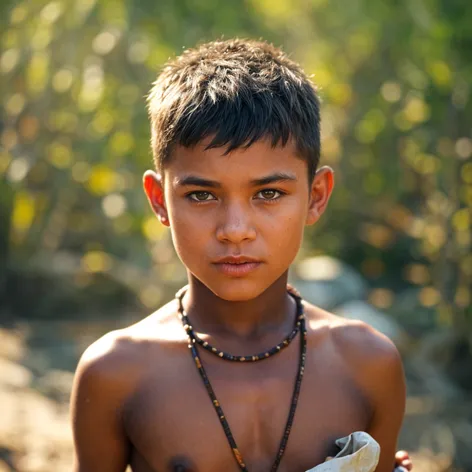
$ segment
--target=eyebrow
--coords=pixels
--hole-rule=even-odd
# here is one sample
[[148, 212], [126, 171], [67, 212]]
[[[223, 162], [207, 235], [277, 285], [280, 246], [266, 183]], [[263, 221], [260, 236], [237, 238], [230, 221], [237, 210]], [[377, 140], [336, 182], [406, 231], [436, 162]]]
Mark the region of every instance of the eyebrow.
[[178, 186], [195, 186], [211, 188], [221, 188], [221, 184], [219, 182], [207, 179], [192, 175], [188, 175], [181, 178], [175, 178], [175, 184]]
[[[208, 188], [220, 188], [223, 186], [219, 182], [212, 180], [207, 179], [193, 175], [188, 175], [181, 178], [177, 178], [174, 183], [178, 186], [196, 186]], [[263, 177], [250, 180], [250, 186], [261, 186], [273, 183], [287, 181], [298, 181], [296, 175], [286, 172], [279, 172]]]
[[250, 181], [251, 185], [256, 186], [260, 186], [278, 182], [289, 181], [298, 181], [296, 175], [286, 172], [278, 172], [258, 179], [254, 179]]

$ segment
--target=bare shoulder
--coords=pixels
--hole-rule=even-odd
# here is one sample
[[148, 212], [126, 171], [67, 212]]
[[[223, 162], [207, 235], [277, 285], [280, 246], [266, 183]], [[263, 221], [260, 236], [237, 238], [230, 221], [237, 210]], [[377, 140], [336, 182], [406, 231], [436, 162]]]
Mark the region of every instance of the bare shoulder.
[[127, 335], [126, 330], [116, 330], [108, 333], [101, 337], [88, 347], [82, 355], [79, 362], [76, 375], [99, 379], [104, 376], [110, 380], [114, 377], [120, 376], [126, 366], [132, 364], [135, 357], [136, 351], [134, 344], [131, 338]]
[[144, 377], [150, 358], [156, 361], [153, 365], [158, 364], [161, 332], [160, 327], [166, 324], [165, 320], [172, 311], [172, 307], [166, 306], [143, 320], [129, 327], [107, 333], [86, 349], [79, 362], [74, 380], [71, 396], [71, 416], [75, 450], [75, 471], [125, 470], [129, 454], [129, 448], [124, 419], [128, 402]]
[[175, 311], [172, 301], [152, 314], [140, 321], [128, 327], [107, 333], [88, 347], [82, 355], [78, 365], [76, 376], [80, 379], [86, 378], [94, 382], [119, 384], [123, 383], [128, 384], [139, 375], [140, 371], [146, 364], [146, 359], [150, 351], [157, 349], [162, 341], [169, 338], [173, 324], [170, 320]]
[[401, 357], [394, 343], [386, 336], [363, 321], [347, 319], [306, 303], [305, 311], [309, 325], [314, 332], [317, 328], [322, 327], [336, 351], [353, 369], [360, 369], [366, 374], [381, 374], [383, 369], [401, 365]]
[[[308, 320], [309, 334], [315, 340], [320, 338], [327, 348], [323, 352], [329, 353], [329, 366], [337, 373], [350, 379], [357, 387], [367, 401], [371, 418], [369, 426], [366, 431], [372, 434], [386, 451], [393, 450], [386, 455], [393, 457], [396, 440], [405, 408], [406, 394], [405, 379], [401, 357], [393, 342], [384, 335], [362, 321], [346, 319], [320, 309], [307, 303], [305, 311]], [[311, 344], [316, 352], [316, 340]]]

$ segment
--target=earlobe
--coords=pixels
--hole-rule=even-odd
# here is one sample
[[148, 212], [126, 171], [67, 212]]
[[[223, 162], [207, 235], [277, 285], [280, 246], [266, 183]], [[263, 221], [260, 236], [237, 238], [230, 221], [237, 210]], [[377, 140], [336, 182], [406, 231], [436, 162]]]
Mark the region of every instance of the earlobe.
[[334, 172], [329, 166], [322, 166], [316, 173], [310, 189], [310, 198], [306, 222], [307, 225], [311, 225], [317, 222], [326, 209], [330, 197], [334, 186]]
[[143, 179], [143, 184], [144, 190], [152, 209], [162, 224], [169, 227], [169, 220], [165, 202], [164, 193], [161, 176], [152, 171], [149, 170], [145, 172]]

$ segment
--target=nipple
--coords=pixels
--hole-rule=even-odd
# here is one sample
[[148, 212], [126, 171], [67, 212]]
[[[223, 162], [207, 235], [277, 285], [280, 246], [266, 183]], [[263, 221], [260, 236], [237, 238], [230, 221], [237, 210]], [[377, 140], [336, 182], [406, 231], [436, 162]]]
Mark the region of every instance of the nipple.
[[196, 472], [196, 468], [194, 468], [189, 460], [185, 457], [179, 456], [180, 457], [175, 457], [171, 460], [169, 468], [170, 472]]

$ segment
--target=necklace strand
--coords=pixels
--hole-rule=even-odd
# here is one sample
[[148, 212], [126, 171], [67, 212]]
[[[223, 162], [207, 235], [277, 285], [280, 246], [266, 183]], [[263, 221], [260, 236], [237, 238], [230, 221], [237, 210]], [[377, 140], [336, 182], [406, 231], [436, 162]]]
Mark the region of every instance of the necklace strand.
[[[306, 339], [307, 335], [301, 298], [297, 292], [289, 286], [288, 291], [295, 299], [297, 306], [297, 322], [301, 331], [300, 344], [300, 358], [289, 413], [283, 434], [276, 457], [270, 472], [276, 472], [283, 457], [291, 430], [299, 397], [301, 385], [304, 373], [306, 358]], [[198, 354], [196, 346], [196, 339], [191, 336], [186, 328], [189, 342], [188, 347], [194, 360], [196, 366], [212, 402], [236, 461], [242, 472], [249, 472], [238, 448], [231, 431], [222, 408], [215, 394]], [[182, 322], [185, 323], [185, 319], [182, 300], [186, 291], [186, 287], [175, 294], [179, 304], [179, 312]], [[248, 358], [254, 356], [238, 356]], [[218, 356], [224, 359], [224, 356]]]
[[[193, 343], [197, 343], [209, 352], [225, 360], [237, 362], [257, 362], [268, 358], [288, 347], [299, 331], [303, 317], [303, 309], [300, 310], [297, 304], [297, 313], [295, 320], [294, 327], [289, 335], [282, 341], [275, 346], [268, 350], [254, 355], [240, 356], [229, 354], [213, 346], [199, 337], [194, 331], [187, 314], [180, 302], [179, 307], [179, 315], [183, 324], [187, 334], [191, 339]], [[186, 292], [187, 287], [185, 287], [178, 292], [177, 291], [176, 297], [180, 300]], [[298, 293], [291, 287], [289, 287], [289, 294], [290, 292], [297, 302]]]

